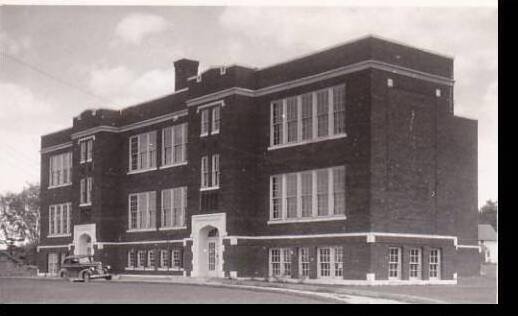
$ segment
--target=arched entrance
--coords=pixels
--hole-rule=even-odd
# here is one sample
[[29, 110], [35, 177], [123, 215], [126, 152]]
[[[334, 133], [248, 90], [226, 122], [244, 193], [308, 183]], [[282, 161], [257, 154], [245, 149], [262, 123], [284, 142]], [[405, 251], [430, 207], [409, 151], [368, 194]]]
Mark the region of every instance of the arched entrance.
[[212, 214], [192, 215], [192, 227], [191, 236], [193, 241], [192, 250], [193, 258], [191, 276], [198, 277], [224, 277], [223, 266], [223, 255], [224, 249], [221, 238], [227, 236], [226, 227], [226, 213], [214, 213]]
[[83, 233], [78, 239], [78, 246], [76, 250], [76, 255], [93, 255], [92, 246], [92, 239], [90, 235], [86, 233]]

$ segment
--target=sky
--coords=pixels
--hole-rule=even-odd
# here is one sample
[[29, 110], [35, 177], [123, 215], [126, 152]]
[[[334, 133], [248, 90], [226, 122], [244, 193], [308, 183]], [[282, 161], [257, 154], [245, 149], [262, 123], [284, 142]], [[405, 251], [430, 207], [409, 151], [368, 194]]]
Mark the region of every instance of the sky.
[[308, 6], [273, 7], [269, 6], [108, 6], [5, 5], [0, 8], [0, 193], [20, 191], [27, 183], [39, 182], [40, 166], [40, 141], [41, 135], [72, 126], [72, 118], [86, 109], [97, 108], [121, 108], [174, 92], [173, 61], [182, 58], [200, 60], [200, 72], [214, 65], [238, 64], [255, 67], [264, 67], [371, 34], [398, 41], [454, 57], [455, 97], [455, 115], [478, 120], [479, 207], [488, 199], [498, 200], [498, 49], [497, 45], [498, 17], [496, 1], [480, 1], [484, 5], [456, 7], [450, 4], [439, 7], [431, 7], [432, 2], [415, 1], [419, 6], [399, 6], [389, 1], [382, 7], [336, 2], [322, 7]]

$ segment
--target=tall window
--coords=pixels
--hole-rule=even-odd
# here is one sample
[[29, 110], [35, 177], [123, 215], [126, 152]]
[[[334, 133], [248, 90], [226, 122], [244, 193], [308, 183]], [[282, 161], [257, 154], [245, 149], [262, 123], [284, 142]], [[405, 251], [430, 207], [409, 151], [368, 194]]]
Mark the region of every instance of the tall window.
[[297, 97], [291, 97], [287, 99], [287, 141], [288, 143], [297, 141], [298, 139], [298, 110]]
[[142, 170], [151, 169], [156, 167], [156, 130], [151, 132], [145, 133], [137, 135], [131, 137], [129, 142], [130, 146], [130, 171]]
[[131, 249], [127, 254], [128, 261], [127, 266], [132, 268], [136, 267], [136, 254], [134, 249]]
[[441, 277], [441, 268], [440, 270], [441, 262], [441, 254], [439, 249], [433, 249], [430, 251], [429, 258], [429, 279], [440, 279]]
[[344, 84], [296, 96], [291, 96], [287, 98], [273, 101], [271, 104], [271, 122], [270, 135], [271, 135], [270, 146], [276, 146], [286, 144], [295, 144], [315, 140], [323, 140], [333, 136], [345, 136], [345, 112], [346, 108], [345, 99], [345, 86]]
[[345, 166], [339, 166], [337, 167], [286, 174], [276, 175], [271, 176], [270, 191], [271, 200], [270, 205], [270, 219], [278, 221], [281, 220], [309, 220], [330, 217], [338, 217], [342, 218], [345, 214]]
[[287, 188], [286, 193], [286, 199], [287, 217], [290, 218], [296, 218], [297, 216], [297, 175], [296, 173], [294, 174], [288, 174], [286, 177], [286, 184]]
[[148, 253], [147, 267], [152, 268], [155, 266], [155, 251], [153, 250], [149, 250]]
[[273, 141], [273, 145], [278, 145], [284, 143], [283, 136], [283, 129], [284, 131], [283, 123], [284, 119], [283, 102], [281, 101], [277, 101], [272, 103], [272, 111]]
[[172, 126], [164, 129], [163, 132], [162, 161], [162, 165], [165, 166], [173, 165], [185, 162], [187, 161], [186, 153], [187, 135], [187, 123]]
[[173, 249], [171, 253], [172, 259], [172, 268], [175, 269], [179, 269], [182, 267], [182, 263], [181, 250], [177, 249]]
[[343, 247], [322, 247], [318, 249], [318, 276], [325, 278], [341, 278], [343, 275]]
[[310, 265], [309, 248], [299, 248], [299, 275], [303, 277], [309, 277], [310, 271]]
[[156, 228], [156, 192], [152, 191], [151, 192], [147, 192], [131, 194], [129, 196], [129, 230], [148, 229]]
[[87, 205], [91, 204], [92, 189], [93, 183], [92, 177], [88, 177], [80, 180], [80, 204], [83, 205]]
[[137, 267], [139, 268], [143, 268], [145, 267], [146, 257], [146, 251], [142, 250], [139, 250], [137, 253]]
[[185, 212], [187, 205], [187, 187], [180, 187], [171, 189], [162, 190], [162, 217], [161, 226], [165, 228], [182, 227], [184, 226]]
[[209, 129], [209, 109], [205, 109], [201, 111], [201, 135], [208, 135]]
[[89, 139], [82, 140], [78, 143], [80, 143], [80, 163], [90, 162], [92, 161], [93, 143], [93, 138], [87, 138]]
[[270, 251], [270, 275], [276, 277], [285, 277], [285, 276], [289, 277], [291, 274], [291, 248], [271, 248]]
[[220, 172], [219, 169], [219, 162], [220, 164], [219, 154], [216, 154], [212, 156], [212, 186], [214, 187], [218, 187], [219, 185]]
[[317, 133], [318, 137], [323, 137], [328, 136], [329, 132], [329, 90], [322, 90], [317, 92]]
[[61, 204], [49, 205], [49, 228], [48, 233], [49, 237], [56, 236], [65, 235], [69, 235], [71, 232], [71, 203], [65, 203]]
[[170, 264], [170, 262], [169, 251], [165, 249], [161, 249], [160, 251], [159, 262], [159, 267], [163, 269], [165, 269], [169, 268]]
[[274, 219], [278, 219], [282, 218], [282, 176], [272, 176], [271, 179], [271, 188], [272, 194], [271, 192], [272, 202], [272, 211], [271, 218]]
[[58, 186], [71, 184], [72, 160], [72, 153], [70, 152], [60, 154], [51, 156], [49, 162], [49, 187], [53, 187]]
[[210, 133], [214, 134], [219, 133], [220, 127], [220, 107], [218, 106], [212, 108], [212, 132]]
[[333, 87], [333, 108], [334, 134], [345, 133], [345, 88], [344, 84], [339, 86]]
[[333, 213], [334, 215], [345, 214], [345, 166], [338, 167], [333, 168], [333, 209], [334, 207]]
[[327, 169], [319, 170], [316, 172], [317, 177], [317, 202], [318, 216], [325, 216], [329, 215], [329, 177], [329, 173]]
[[421, 249], [417, 248], [413, 249], [410, 249], [409, 264], [409, 278], [412, 279], [421, 279]]
[[389, 247], [389, 273], [388, 278], [391, 279], [396, 279], [396, 280], [401, 278], [401, 257], [400, 252], [401, 252], [400, 248], [391, 247], [390, 249]]
[[201, 160], [201, 186], [202, 188], [206, 188], [210, 186], [209, 181], [210, 180], [209, 175], [210, 177], [208, 161], [208, 156], [203, 156]]

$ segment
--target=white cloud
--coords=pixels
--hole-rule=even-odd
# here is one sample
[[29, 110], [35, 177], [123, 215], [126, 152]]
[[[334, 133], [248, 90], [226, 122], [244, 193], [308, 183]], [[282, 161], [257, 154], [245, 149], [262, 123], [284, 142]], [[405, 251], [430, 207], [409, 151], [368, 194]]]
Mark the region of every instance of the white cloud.
[[111, 100], [115, 103], [107, 106], [119, 108], [159, 97], [174, 91], [174, 80], [172, 67], [168, 69], [153, 69], [142, 74], [138, 74], [124, 66], [119, 66], [111, 68], [107, 67], [103, 68], [95, 68], [90, 73], [89, 84], [91, 91]]
[[117, 37], [125, 42], [133, 44], [140, 44], [143, 39], [150, 34], [162, 32], [167, 29], [169, 23], [163, 18], [159, 16], [150, 14], [133, 13], [122, 19], [116, 26], [115, 33]]

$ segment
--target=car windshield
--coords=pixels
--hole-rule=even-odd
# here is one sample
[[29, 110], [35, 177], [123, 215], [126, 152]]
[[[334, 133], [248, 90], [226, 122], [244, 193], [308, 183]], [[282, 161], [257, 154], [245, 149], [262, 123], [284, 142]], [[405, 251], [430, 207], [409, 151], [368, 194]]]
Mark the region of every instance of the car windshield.
[[79, 258], [79, 263], [91, 263], [91, 261], [90, 257], [83, 257]]

